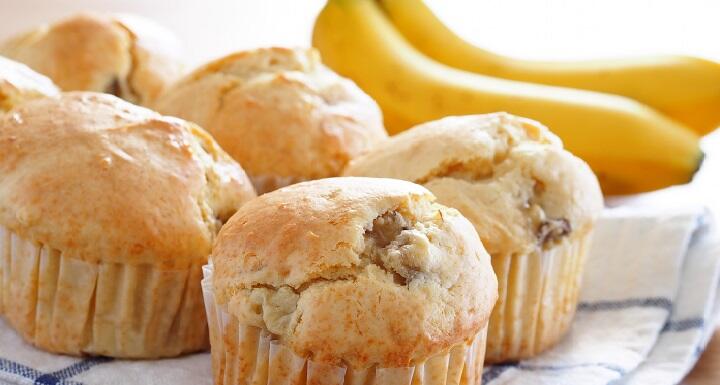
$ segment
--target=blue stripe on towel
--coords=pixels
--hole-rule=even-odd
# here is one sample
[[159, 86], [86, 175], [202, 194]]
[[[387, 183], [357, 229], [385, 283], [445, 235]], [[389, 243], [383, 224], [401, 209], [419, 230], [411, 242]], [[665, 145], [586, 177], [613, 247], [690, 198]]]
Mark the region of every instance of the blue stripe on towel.
[[34, 385], [83, 385], [76, 382], [72, 382], [65, 380], [57, 378], [48, 374], [44, 374], [34, 380]]
[[635, 307], [648, 308], [661, 308], [671, 312], [673, 305], [670, 299], [663, 297], [649, 297], [647, 298], [634, 298], [622, 300], [612, 301], [583, 302], [578, 305], [577, 310], [584, 312], [611, 311], [622, 310]]
[[45, 374], [39, 377], [35, 381], [35, 385], [55, 385], [64, 383], [64, 380], [86, 371], [99, 364], [111, 361], [113, 360], [111, 358], [101, 357], [92, 357], [73, 364], [61, 370]]
[[44, 373], [28, 366], [2, 358], [0, 358], [0, 371], [25, 378], [25, 379], [34, 381], [34, 385], [82, 385], [81, 383], [68, 380], [72, 377], [86, 371], [95, 366], [112, 360], [111, 358], [99, 357], [94, 357], [82, 360], [60, 370], [48, 373]]
[[0, 357], [0, 371], [17, 375], [24, 377], [28, 379], [34, 379], [42, 375], [42, 373], [32, 368]]
[[705, 327], [705, 322], [703, 318], [698, 317], [694, 318], [683, 319], [674, 321], [668, 321], [663, 327], [662, 332], [681, 332], [693, 329], [697, 329]]
[[[515, 369], [525, 371], [560, 371], [586, 367], [597, 367], [616, 372], [622, 376], [626, 375], [627, 371], [621, 367], [616, 365], [605, 363], [587, 363], [560, 365], [533, 365], [515, 362], [499, 364], [486, 367], [483, 373], [482, 382], [486, 384], [496, 379], [509, 369]], [[585, 302], [579, 304], [577, 310], [581, 312], [613, 311], [624, 310], [630, 308], [658, 308], [666, 310], [670, 312], [674, 306], [670, 299], [663, 297], [648, 297], [646, 298], [635, 298], [613, 301], [607, 301]], [[699, 329], [705, 327], [705, 320], [700, 317], [691, 318], [669, 321], [664, 325], [661, 332], [681, 332], [693, 329]], [[704, 350], [702, 346], [698, 346], [696, 353], [698, 356]]]
[[498, 364], [486, 367], [484, 369], [482, 377], [482, 384], [487, 384], [491, 381], [499, 377], [506, 371], [509, 369], [517, 366], [517, 363], [508, 363], [506, 364]]
[[590, 367], [598, 367], [613, 371], [623, 375], [626, 373], [626, 370], [619, 366], [613, 364], [598, 362], [600, 363], [580, 363], [576, 364], [556, 365], [533, 365], [521, 364], [517, 366], [520, 369], [527, 371], [559, 371], [579, 368]]
[[628, 372], [621, 367], [613, 364], [598, 362], [600, 363], [583, 363], [560, 365], [535, 365], [519, 363], [510, 363], [494, 365], [488, 367], [484, 370], [481, 383], [486, 384], [502, 375], [506, 371], [512, 368], [524, 371], [561, 371], [587, 367], [596, 367], [605, 369], [616, 372], [622, 376]]

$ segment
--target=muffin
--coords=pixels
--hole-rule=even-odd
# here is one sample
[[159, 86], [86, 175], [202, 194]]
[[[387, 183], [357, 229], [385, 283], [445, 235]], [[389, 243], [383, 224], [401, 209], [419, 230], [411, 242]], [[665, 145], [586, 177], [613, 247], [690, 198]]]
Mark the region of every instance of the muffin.
[[490, 318], [486, 362], [494, 363], [530, 357], [550, 347], [562, 337], [571, 323], [576, 308], [581, 277], [594, 223], [603, 206], [602, 195], [596, 178], [586, 163], [564, 150], [559, 139], [537, 122], [502, 113], [485, 115], [450, 117], [420, 125], [394, 137], [371, 152], [353, 161], [345, 171], [345, 175], [393, 177], [422, 184], [437, 196], [438, 202], [457, 209], [472, 222], [489, 254], [499, 283], [499, 299]]
[[215, 384], [367, 384], [478, 384], [481, 380], [487, 321], [497, 296], [497, 283], [489, 258], [471, 224], [455, 210], [434, 203], [434, 197], [423, 187], [399, 180], [365, 178], [333, 178], [296, 184], [264, 195], [243, 206], [222, 229], [213, 248], [210, 265], [204, 271], [203, 289], [209, 322]]
[[55, 96], [59, 95], [59, 91], [50, 79], [34, 71], [22, 64], [0, 56], [0, 113], [6, 112], [16, 106], [28, 100], [41, 97]]
[[148, 20], [130, 15], [79, 14], [54, 24], [41, 26], [0, 44], [0, 54], [26, 64], [35, 70], [49, 77], [64, 91], [92, 91], [109, 93], [136, 104], [148, 105], [172, 82], [180, 76], [182, 67], [179, 63], [179, 43], [171, 33]]
[[296, 182], [338, 176], [349, 160], [364, 152], [387, 137], [382, 121], [382, 116], [377, 104], [351, 81], [340, 77], [322, 64], [317, 51], [310, 49], [267, 48], [237, 53], [211, 62], [180, 81], [158, 100], [154, 108], [164, 114], [180, 117], [197, 123], [207, 129], [224, 149], [244, 167], [259, 194]]
[[160, 115], [106, 94], [71, 92], [56, 98], [34, 99], [14, 108], [13, 113], [0, 116], [0, 292], [3, 313], [13, 328], [28, 342], [47, 351], [75, 355], [94, 354], [115, 357], [140, 358], [168, 357], [207, 348], [209, 342], [200, 284], [202, 267], [206, 262], [214, 239], [222, 223], [255, 194], [243, 170], [203, 130], [193, 124]]

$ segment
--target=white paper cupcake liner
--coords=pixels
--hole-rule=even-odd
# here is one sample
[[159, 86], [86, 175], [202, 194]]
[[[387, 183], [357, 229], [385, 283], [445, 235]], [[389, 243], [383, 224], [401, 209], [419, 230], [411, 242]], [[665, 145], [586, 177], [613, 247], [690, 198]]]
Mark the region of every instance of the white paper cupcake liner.
[[481, 384], [487, 328], [483, 328], [472, 340], [455, 346], [447, 351], [429, 358], [423, 363], [410, 367], [386, 368], [374, 367], [358, 370], [315, 362], [297, 355], [291, 350], [272, 338], [270, 333], [258, 327], [240, 324], [237, 318], [227, 313], [222, 306], [216, 304], [212, 288], [212, 278], [213, 268], [211, 263], [203, 267], [203, 276], [202, 287], [209, 324], [214, 385], [260, 384], [281, 385], [455, 385], [477, 385]]
[[0, 225], [0, 307], [6, 319], [28, 342], [48, 351], [75, 355], [92, 354], [131, 358], [172, 357], [182, 353], [206, 349], [208, 345], [206, 322], [199, 283], [201, 279], [201, 264], [197, 263], [186, 269], [171, 270], [159, 269], [151, 265], [128, 265], [116, 263], [92, 263], [65, 256], [60, 251], [26, 240]]
[[590, 234], [565, 240], [560, 244], [541, 254], [492, 256], [492, 265], [498, 279], [499, 297], [491, 315], [488, 329], [486, 362], [495, 363], [531, 357], [549, 348], [559, 341], [568, 329], [573, 319], [577, 304], [583, 270], [590, 240]]

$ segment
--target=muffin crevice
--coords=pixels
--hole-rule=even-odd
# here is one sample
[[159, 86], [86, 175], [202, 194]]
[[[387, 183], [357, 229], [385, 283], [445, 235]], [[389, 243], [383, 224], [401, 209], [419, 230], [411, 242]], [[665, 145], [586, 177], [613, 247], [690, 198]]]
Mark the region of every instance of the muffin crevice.
[[114, 96], [121, 97], [122, 95], [122, 88], [120, 82], [120, 80], [118, 76], [114, 76], [108, 83], [106, 87], [104, 88], [103, 92]]
[[424, 184], [434, 179], [445, 178], [450, 178], [474, 183], [492, 179], [495, 175], [497, 165], [501, 164], [507, 157], [507, 153], [503, 153], [490, 160], [483, 157], [478, 157], [467, 159], [452, 159], [444, 161], [421, 177], [414, 180], [414, 183], [420, 184]]
[[214, 113], [216, 115], [222, 111], [226, 104], [226, 99], [228, 94], [238, 89], [243, 86], [243, 83], [236, 77], [229, 74], [224, 74], [219, 74], [227, 83], [218, 89], [218, 93], [216, 97], [218, 102]]
[[124, 72], [116, 76], [113, 80], [119, 83], [120, 94], [112, 94], [134, 103], [140, 103], [141, 101], [140, 93], [135, 90], [132, 84], [138, 67], [138, 59], [136, 53], [137, 37], [128, 27], [118, 20], [113, 20], [114, 25], [124, 32], [126, 34], [128, 43], [126, 50], [126, 55], [128, 63]]

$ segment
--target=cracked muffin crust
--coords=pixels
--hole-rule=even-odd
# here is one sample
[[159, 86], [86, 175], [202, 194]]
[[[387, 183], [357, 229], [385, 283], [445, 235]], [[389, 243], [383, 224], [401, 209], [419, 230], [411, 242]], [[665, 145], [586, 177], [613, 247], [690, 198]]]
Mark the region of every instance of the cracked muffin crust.
[[584, 162], [563, 149], [560, 140], [545, 127], [534, 121], [502, 113], [483, 115], [450, 117], [420, 125], [393, 137], [366, 154], [353, 160], [344, 171], [344, 175], [398, 178], [422, 184], [438, 197], [438, 202], [457, 209], [472, 222], [489, 254], [499, 282], [499, 299], [489, 321], [487, 362], [499, 362], [530, 357], [548, 348], [560, 339], [569, 326], [575, 310], [583, 266], [594, 223], [603, 207], [603, 199], [596, 177]]
[[148, 105], [172, 82], [180, 76], [182, 67], [179, 58], [179, 43], [171, 33], [150, 21], [136, 16], [126, 15], [109, 15], [82, 13], [50, 25], [44, 25], [0, 44], [0, 54], [21, 62], [50, 78], [64, 91], [92, 91], [108, 93], [122, 98], [135, 104]]
[[92, 262], [100, 260], [125, 263], [147, 263], [170, 267], [205, 260], [221, 223], [226, 220], [245, 202], [254, 197], [254, 192], [241, 167], [226, 155], [207, 133], [194, 124], [162, 116], [150, 110], [132, 105], [110, 95], [84, 92], [70, 92], [56, 99], [40, 99], [29, 102], [16, 109], [14, 114], [0, 117], [0, 161], [0, 224], [32, 240]]
[[563, 149], [560, 140], [545, 127], [533, 121], [503, 113], [485, 115], [450, 117], [420, 125], [393, 137], [370, 152], [352, 161], [344, 171], [344, 175], [386, 177], [407, 180], [424, 185], [437, 196], [440, 202], [455, 208], [474, 223], [485, 247], [491, 255], [499, 253], [524, 254], [539, 248], [550, 248], [556, 241], [575, 232], [584, 233], [591, 227], [602, 207], [602, 196], [595, 176], [584, 162]]
[[331, 178], [292, 185], [259, 197], [241, 208], [221, 230], [211, 256], [214, 266], [212, 285], [216, 302], [226, 307], [238, 322], [267, 330], [274, 339], [301, 357], [325, 364], [344, 365], [357, 369], [372, 367], [406, 367], [421, 363], [431, 356], [472, 339], [486, 324], [497, 295], [497, 282], [489, 263], [489, 258], [470, 223], [455, 210], [435, 203], [433, 195], [420, 186], [397, 180], [365, 178]]
[[76, 355], [91, 354], [135, 358], [167, 357], [207, 348], [208, 337], [200, 287], [201, 271], [221, 224], [255, 194], [243, 170], [198, 126], [139, 107], [107, 94], [71, 91], [56, 98], [34, 99], [0, 117], [0, 297], [0, 308], [12, 326], [28, 341], [45, 350]]
[[50, 79], [34, 71], [22, 64], [0, 56], [0, 113], [5, 112], [22, 103], [29, 100], [41, 97], [57, 96], [60, 92]]
[[340, 77], [322, 64], [318, 53], [312, 49], [264, 48], [229, 55], [199, 68], [169, 89], [153, 107], [162, 113], [193, 121], [206, 128], [217, 140], [223, 148], [245, 168], [260, 194], [298, 181], [337, 176], [349, 160], [368, 150], [387, 137], [379, 108], [376, 103], [350, 80]]

